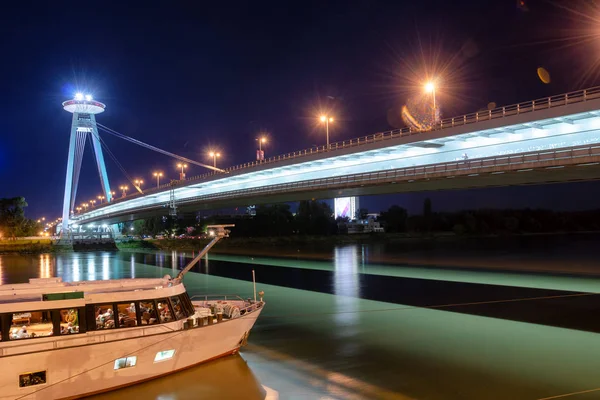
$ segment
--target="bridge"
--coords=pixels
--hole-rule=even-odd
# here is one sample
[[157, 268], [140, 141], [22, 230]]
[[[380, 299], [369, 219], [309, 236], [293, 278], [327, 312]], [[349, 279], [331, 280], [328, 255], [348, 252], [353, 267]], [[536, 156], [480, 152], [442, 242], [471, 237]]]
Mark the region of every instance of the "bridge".
[[277, 156], [263, 161], [248, 163], [178, 181], [98, 205], [71, 217], [74, 227], [90, 223], [110, 224], [168, 213], [169, 209], [185, 212], [234, 206], [350, 196], [419, 191], [549, 183], [600, 179], [600, 87], [597, 87], [441, 120], [429, 131], [416, 131], [409, 128], [394, 130]]

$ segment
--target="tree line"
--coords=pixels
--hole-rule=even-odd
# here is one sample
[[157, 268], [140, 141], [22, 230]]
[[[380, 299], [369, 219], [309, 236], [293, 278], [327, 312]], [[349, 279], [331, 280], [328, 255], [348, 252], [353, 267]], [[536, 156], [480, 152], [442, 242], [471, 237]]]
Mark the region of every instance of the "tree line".
[[42, 227], [34, 220], [26, 218], [24, 210], [28, 205], [24, 197], [16, 197], [12, 198], [0, 198], [0, 238], [15, 239], [18, 237], [37, 236]]
[[403, 207], [393, 206], [380, 214], [379, 221], [385, 226], [386, 232], [428, 233], [433, 232], [452, 232], [458, 235], [471, 234], [502, 234], [570, 232], [595, 231], [600, 230], [600, 210], [576, 211], [555, 211], [544, 209], [480, 209], [464, 210], [453, 212], [434, 212], [430, 200], [425, 198], [422, 214], [410, 215]]
[[254, 216], [248, 216], [212, 215], [205, 218], [199, 218], [194, 215], [185, 215], [178, 218], [168, 217], [154, 217], [124, 225], [122, 230], [124, 234], [135, 234], [152, 236], [163, 235], [179, 235], [183, 234], [198, 235], [205, 231], [206, 225], [219, 224], [235, 224], [235, 236], [246, 237], [287, 236], [296, 234], [307, 235], [329, 235], [337, 233], [337, 224], [333, 217], [333, 212], [327, 203], [315, 201], [300, 201], [295, 216], [291, 211], [290, 205], [286, 204], [258, 205]]
[[[448, 232], [460, 235], [539, 233], [594, 231], [600, 230], [600, 210], [580, 211], [555, 211], [543, 209], [476, 209], [451, 212], [435, 212], [430, 199], [425, 199], [421, 214], [411, 214], [403, 207], [394, 205], [378, 214], [377, 221], [390, 233], [428, 234], [438, 232]], [[235, 235], [241, 237], [287, 236], [294, 235], [330, 235], [346, 233], [345, 225], [349, 219], [334, 219], [332, 210], [327, 203], [316, 201], [300, 201], [295, 215], [288, 204], [261, 205], [256, 207], [256, 215], [250, 216], [211, 215], [205, 218], [199, 218], [195, 215], [182, 216], [178, 218], [168, 217], [156, 217], [138, 221], [123, 227], [123, 232], [152, 236], [161, 235], [198, 235], [204, 232], [206, 225], [217, 224], [236, 224]], [[367, 217], [368, 210], [361, 208], [357, 212], [356, 219], [363, 219]]]

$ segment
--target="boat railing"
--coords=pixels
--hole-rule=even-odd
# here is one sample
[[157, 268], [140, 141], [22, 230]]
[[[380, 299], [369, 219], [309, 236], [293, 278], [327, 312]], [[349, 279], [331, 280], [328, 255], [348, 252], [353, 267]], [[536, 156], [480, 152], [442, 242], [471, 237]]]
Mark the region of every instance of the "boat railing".
[[191, 300], [202, 300], [206, 302], [207, 301], [216, 301], [220, 300], [229, 301], [233, 300], [242, 301], [246, 301], [248, 300], [244, 299], [238, 295], [232, 294], [209, 294], [207, 295], [195, 295], [190, 297]]
[[261, 307], [262, 303], [262, 299], [256, 302], [250, 298], [246, 299], [234, 294], [210, 294], [206, 295], [195, 295], [190, 297], [190, 300], [202, 301], [205, 305], [210, 302], [223, 301], [239, 301], [244, 303], [244, 307], [239, 307], [240, 313], [242, 315], [253, 311]]

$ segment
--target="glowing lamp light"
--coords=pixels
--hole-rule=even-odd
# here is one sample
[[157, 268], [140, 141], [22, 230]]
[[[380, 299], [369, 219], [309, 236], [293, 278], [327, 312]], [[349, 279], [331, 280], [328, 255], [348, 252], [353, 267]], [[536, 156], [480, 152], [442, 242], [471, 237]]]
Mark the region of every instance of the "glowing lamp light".
[[327, 117], [323, 115], [323, 116], [320, 117], [321, 122], [325, 122], [327, 119]]
[[85, 96], [85, 100], [88, 101], [94, 100], [93, 99], [92, 95], [88, 94]]
[[84, 95], [83, 94], [78, 92], [79, 93], [76, 93], [74, 98], [76, 99], [74, 100], [82, 100], [84, 99]]
[[433, 92], [435, 89], [435, 84], [432, 82], [427, 82], [424, 87], [426, 92], [429, 93]]

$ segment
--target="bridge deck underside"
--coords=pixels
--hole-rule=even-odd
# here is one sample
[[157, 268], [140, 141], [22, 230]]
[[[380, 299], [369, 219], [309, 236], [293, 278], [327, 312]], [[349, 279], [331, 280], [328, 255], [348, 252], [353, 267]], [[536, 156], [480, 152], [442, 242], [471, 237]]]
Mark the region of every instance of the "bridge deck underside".
[[[178, 203], [178, 211], [182, 213], [246, 205], [285, 202], [313, 199], [324, 199], [347, 196], [384, 194], [423, 191], [454, 190], [459, 189], [557, 183], [596, 180], [600, 179], [600, 147], [597, 154], [565, 157], [545, 160], [540, 158], [528, 161], [524, 158], [519, 162], [502, 165], [485, 166], [486, 160], [468, 160], [444, 165], [443, 168], [436, 166], [428, 166], [378, 172], [277, 185], [255, 189], [232, 191], [187, 199]], [[137, 219], [155, 215], [167, 215], [168, 209], [163, 206], [156, 206], [137, 209], [135, 213], [125, 212], [87, 220], [87, 222], [101, 221], [111, 223]]]

